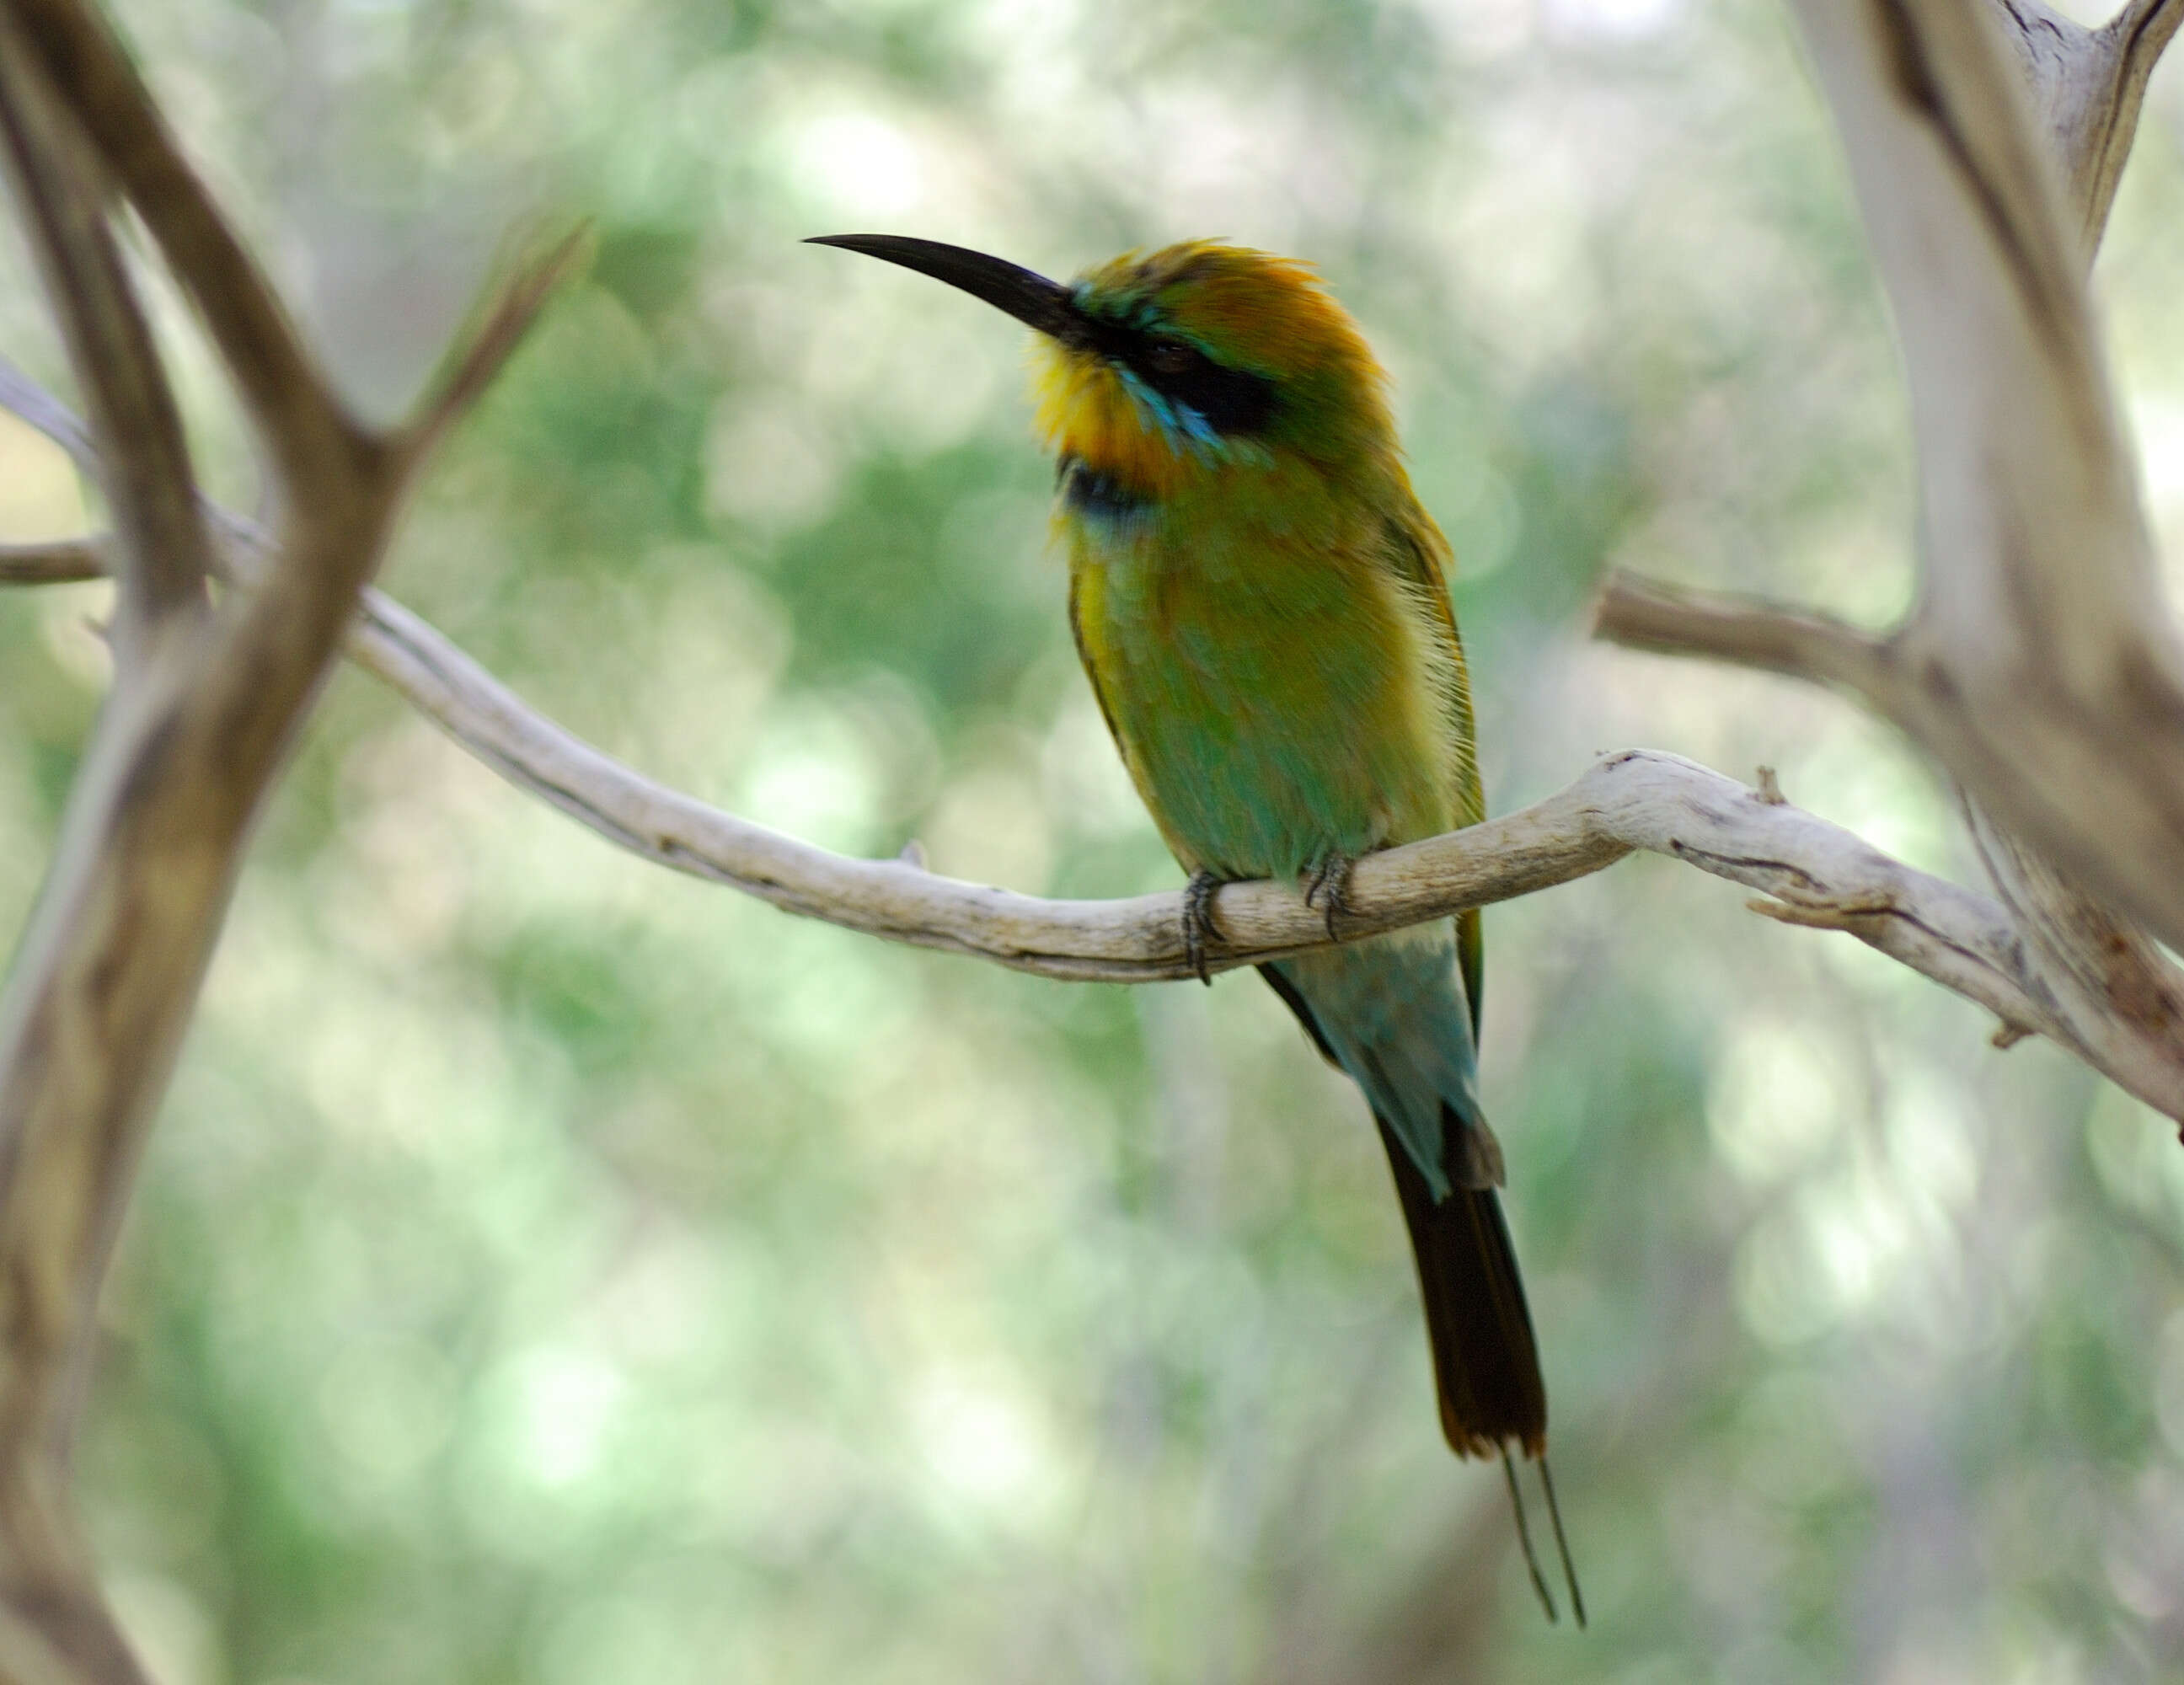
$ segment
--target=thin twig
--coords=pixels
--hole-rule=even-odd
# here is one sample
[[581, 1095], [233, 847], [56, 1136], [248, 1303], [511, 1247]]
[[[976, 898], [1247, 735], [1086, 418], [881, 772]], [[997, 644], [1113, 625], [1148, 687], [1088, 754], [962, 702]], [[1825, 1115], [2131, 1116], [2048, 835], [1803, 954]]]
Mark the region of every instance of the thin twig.
[[468, 412], [518, 348], [551, 296], [588, 260], [593, 242], [588, 226], [578, 226], [537, 253], [518, 260], [506, 281], [490, 293], [488, 306], [476, 330], [462, 339], [444, 371], [435, 378], [411, 420], [399, 431], [402, 449], [413, 455], [427, 454], [456, 420]]
[[1828, 615], [1786, 607], [1753, 597], [1703, 592], [1658, 581], [1618, 570], [1607, 574], [1594, 602], [1592, 635], [1628, 647], [1666, 654], [1708, 658], [1850, 690], [1870, 700], [1893, 695], [1899, 688], [1886, 643]]
[[0, 584], [45, 584], [83, 581], [108, 576], [112, 571], [99, 546], [89, 539], [69, 539], [47, 542], [0, 544]]
[[60, 447], [81, 475], [96, 482], [106, 471], [100, 453], [82, 420], [50, 392], [4, 357], [0, 357], [0, 408], [17, 416]]

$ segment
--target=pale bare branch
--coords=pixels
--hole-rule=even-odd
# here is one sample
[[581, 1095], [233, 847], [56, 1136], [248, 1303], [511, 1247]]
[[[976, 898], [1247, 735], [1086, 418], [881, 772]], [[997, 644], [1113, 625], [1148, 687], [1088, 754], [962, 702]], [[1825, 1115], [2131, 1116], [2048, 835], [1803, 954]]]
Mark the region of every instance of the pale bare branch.
[[[1793, 671], [1851, 690], [1919, 742], [1973, 798], [2086, 893], [2130, 911], [2173, 944], [2184, 939], [2184, 651], [2159, 591], [2131, 464], [2084, 296], [2082, 273], [2106, 208], [2148, 68], [2176, 25], [2177, 4], [2137, 7], [2103, 31], [2079, 31], [2019, 0], [1802, 0], [1798, 12], [1845, 139], [1867, 223], [1899, 323], [1920, 451], [1924, 518], [1921, 592], [1911, 620], [1865, 653], [1809, 616], [1705, 614], [1620, 580], [1611, 587], [1603, 630], [1641, 629], [1646, 643]], [[2070, 175], [2067, 200], [1993, 25], [1998, 18], [2033, 79]]]
[[[2134, 0], [2097, 32], [2053, 15], [2036, 0], [1997, 0], [2004, 36], [2018, 47], [2044, 125], [2063, 167], [2067, 197], [2080, 216], [2083, 264], [2092, 262], [2130, 150], [2151, 70], [2184, 19], [2184, 0]], [[2100, 1020], [2132, 1026], [2142, 1056], [2173, 1064], [2184, 1057], [2184, 974], [2146, 935], [2053, 866], [2038, 852], [1997, 827], [1968, 796], [1961, 798], [1967, 821], [1997, 892], [2015, 915], [2067, 1017], [2081, 1026]]]
[[[1596, 627], [1604, 637], [1666, 653], [1707, 655], [1847, 689], [1923, 743], [1958, 781], [1982, 855], [2053, 997], [2074, 1024], [2125, 1026], [2112, 1057], [2145, 1070], [2184, 1071], [2184, 974], [2104, 898], [2128, 904], [2173, 940], [2179, 900], [2171, 868], [2184, 854], [2184, 688], [2177, 637], [2153, 579], [2150, 548], [2080, 285], [2106, 218], [2152, 64], [2184, 16], [2179, 0], [2136, 3], [2101, 31], [2085, 30], [2031, 0], [1865, 0], [1807, 8], [1806, 26], [1852, 153], [1865, 211], [1902, 324], [1922, 452], [1926, 526], [1919, 609], [1897, 632], [1877, 640], [1802, 612], [1610, 578]], [[2059, 193], [1989, 33], [1990, 22], [2013, 47], [2064, 181]]]
[[2099, 30], [2087, 29], [2035, 0], [1993, 0], [2004, 38], [2016, 50], [2038, 114], [2061, 164], [2070, 203], [2078, 211], [2080, 236], [2087, 258], [2098, 246], [2132, 144], [2150, 73], [2184, 18], [2184, 0], [2133, 0]]
[[[1789, 804], [1769, 774], [1754, 790], [1670, 754], [1627, 750], [1605, 759], [1563, 792], [1514, 815], [1360, 860], [1350, 887], [1345, 937], [1362, 935], [1535, 892], [1600, 870], [1635, 850], [1659, 853], [1768, 894], [1756, 909], [1787, 921], [1845, 931], [2014, 1025], [2048, 1036], [2163, 1111], [2184, 1116], [2184, 1079], [2155, 1067], [2114, 1026], [2075, 1024], [2062, 1011], [2002, 904], [1892, 861], [1848, 833]], [[1187, 978], [1178, 893], [1101, 902], [1055, 902], [936, 876], [910, 850], [892, 861], [845, 859], [738, 818], [645, 778], [540, 715], [436, 630], [380, 592], [367, 589], [347, 651], [492, 769], [621, 846], [667, 867], [738, 888], [790, 911], [904, 943], [967, 954], [1056, 979], [1140, 982]], [[1213, 970], [1228, 970], [1326, 943], [1324, 921], [1290, 886], [1242, 882], [1218, 891]], [[235, 576], [248, 583], [270, 555], [270, 539], [246, 519], [215, 510]], [[64, 437], [74, 419], [42, 392], [19, 414]]]
[[2100, 224], [2092, 201], [2071, 206], [2065, 188], [2093, 193], [2106, 164], [2060, 174], [2049, 153], [2070, 154], [2075, 128], [2045, 145], [1997, 21], [2021, 18], [2075, 63], [2113, 49], [2141, 66], [2166, 14], [2146, 13], [2137, 36], [2070, 36], [1984, 0], [1799, 0], [1796, 8], [1847, 151], [1861, 207], [1897, 321], [1921, 461], [1922, 584], [1914, 615], [1891, 638], [1892, 684], [1859, 692], [1916, 738], [1983, 809], [2086, 893], [2130, 914], [2172, 944], [2184, 942], [2184, 651], [2159, 585], [2136, 480], [2085, 295], [2086, 229]]
[[2184, 1046], [2184, 976], [2152, 941], [2057, 874], [2044, 860], [1996, 826], [1973, 803], [1962, 805], [1969, 828], [1997, 891], [2032, 948], [2037, 970], [2063, 1017], [2081, 1037], [2105, 1038], [2112, 1062], [2141, 1067], [2139, 1078], [2126, 1087], [2167, 1081]]
[[[2006, 909], [1990, 898], [1910, 869], [1783, 799], [1779, 787], [1751, 789], [1676, 756], [1634, 749], [1606, 757], [1566, 790], [1515, 815], [1359, 860], [1351, 884], [1345, 935], [1362, 935], [1530, 893], [1598, 870], [1635, 850], [1658, 853], [1767, 893], [1769, 910], [1842, 931], [2020, 1027], [2048, 1036], [2169, 1115], [2184, 1116], [2184, 1076], [2147, 1056], [2131, 1026], [2072, 1022], [2031, 959]], [[1179, 893], [1109, 902], [1050, 902], [940, 877], [907, 860], [849, 860], [734, 817], [653, 783], [538, 716], [424, 622], [373, 592], [349, 652], [493, 768], [621, 845], [677, 870], [736, 886], [786, 909], [897, 940], [977, 955], [1041, 976], [1125, 982], [1188, 977]], [[1223, 887], [1217, 896], [1214, 970], [1240, 966], [1325, 943], [1324, 926], [1291, 886], [1253, 882]]]

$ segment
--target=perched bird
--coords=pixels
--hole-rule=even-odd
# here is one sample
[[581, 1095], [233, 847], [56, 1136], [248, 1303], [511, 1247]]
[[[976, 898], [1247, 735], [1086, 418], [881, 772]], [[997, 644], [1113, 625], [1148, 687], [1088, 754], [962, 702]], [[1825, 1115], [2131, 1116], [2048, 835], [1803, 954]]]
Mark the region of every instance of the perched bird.
[[[1117, 258], [1065, 286], [992, 256], [920, 238], [850, 234], [816, 240], [905, 266], [971, 293], [1036, 329], [1037, 426], [1057, 459], [1056, 527], [1068, 551], [1072, 630], [1107, 726], [1157, 826], [1190, 878], [1184, 936], [1203, 975], [1219, 882], [1264, 877], [1302, 881], [1336, 935], [1350, 864], [1364, 853], [1476, 823], [1485, 816], [1467, 671], [1445, 580], [1450, 548], [1412, 491], [1385, 398], [1386, 379], [1353, 320], [1305, 264], [1219, 242], [1194, 242]], [[1258, 967], [1323, 1054], [1358, 1084], [1378, 1121], [1415, 1251], [1446, 1438], [1458, 1456], [1501, 1455], [1535, 1588], [1555, 1615], [1526, 1533], [1511, 1449], [1538, 1460], [1558, 1545], [1563, 1533], [1544, 1456], [1547, 1410], [1532, 1326], [1499, 1197], [1502, 1155], [1482, 1110], [1476, 1076], [1483, 949], [1476, 910]]]

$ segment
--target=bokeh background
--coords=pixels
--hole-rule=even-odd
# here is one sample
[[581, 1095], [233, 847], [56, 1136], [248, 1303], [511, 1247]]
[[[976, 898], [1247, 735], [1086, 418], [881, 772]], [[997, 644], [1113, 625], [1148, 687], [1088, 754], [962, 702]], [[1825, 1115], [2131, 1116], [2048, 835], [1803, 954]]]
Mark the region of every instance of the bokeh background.
[[[1850, 943], [1754, 919], [1730, 887], [1651, 859], [1490, 913], [1485, 1076], [1553, 1394], [1558, 1483], [1595, 1616], [1583, 1636], [1544, 1627], [1513, 1554], [1499, 1476], [1442, 1450], [1401, 1227], [1364, 1111], [1255, 979], [1134, 989], [1052, 984], [842, 933], [638, 864], [502, 784], [363, 676], [335, 682], [259, 836], [122, 1248], [81, 1482], [116, 1600], [165, 1685], [889, 1682], [2135, 1682], [2184, 1674], [2184, 1157], [2170, 1128], [2039, 1044], [1996, 1053], [1981, 1014]], [[540, 215], [595, 219], [599, 254], [440, 464], [400, 534], [386, 583], [556, 718], [652, 774], [813, 841], [1058, 895], [1175, 886], [1074, 668], [1013, 325], [957, 294], [799, 237], [870, 229], [959, 240], [1064, 275], [1125, 247], [1218, 234], [1318, 261], [1391, 366], [1421, 492], [1454, 538], [1493, 804], [1521, 804], [1631, 742], [1780, 776], [1791, 797], [1930, 870], [1973, 870], [1936, 783], [1886, 730], [1804, 688], [1589, 645], [1586, 593], [1606, 564], [1783, 594], [1883, 625], [1911, 589], [1904, 400], [1835, 143], [1781, 9], [1765, 0], [126, 0], [119, 9], [177, 122], [362, 406], [387, 414], [414, 390], [508, 231]], [[2099, 271], [2112, 341], [2170, 556], [2184, 548], [2184, 81], [2159, 76]], [[103, 680], [99, 587], [0, 595], [0, 914], [20, 920]], [[245, 506], [255, 495], [242, 431], [181, 312], [161, 298], [208, 481]], [[85, 506], [54, 453], [0, 421], [0, 534], [71, 531]], [[64, 379], [20, 252], [0, 251], [0, 349]]]

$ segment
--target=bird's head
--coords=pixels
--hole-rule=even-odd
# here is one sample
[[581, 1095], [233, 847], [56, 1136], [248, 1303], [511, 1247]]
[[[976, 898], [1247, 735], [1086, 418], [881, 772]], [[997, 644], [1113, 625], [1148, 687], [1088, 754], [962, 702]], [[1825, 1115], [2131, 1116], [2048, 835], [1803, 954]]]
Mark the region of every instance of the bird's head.
[[905, 236], [850, 235], [814, 240], [900, 264], [972, 293], [1038, 330], [1036, 384], [1039, 430], [1060, 456], [1082, 463], [1128, 499], [1157, 500], [1231, 474], [1306, 464], [1329, 475], [1394, 461], [1396, 446], [1382, 373], [1354, 322], [1305, 264], [1218, 242], [1196, 242], [1119, 257], [1064, 285], [990, 255]]

